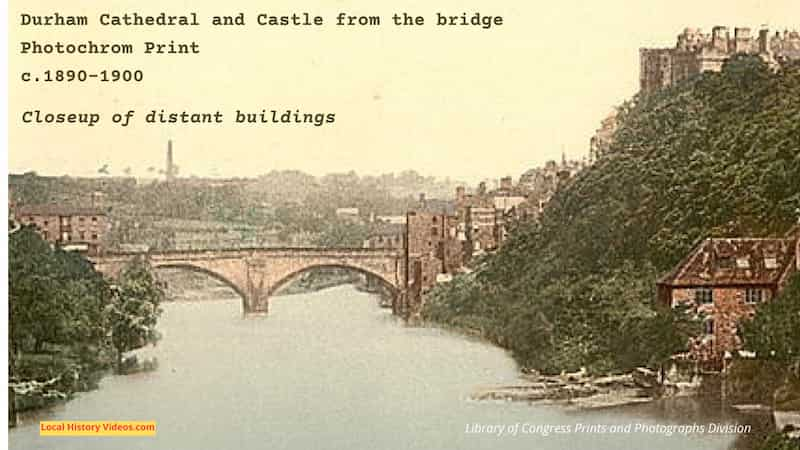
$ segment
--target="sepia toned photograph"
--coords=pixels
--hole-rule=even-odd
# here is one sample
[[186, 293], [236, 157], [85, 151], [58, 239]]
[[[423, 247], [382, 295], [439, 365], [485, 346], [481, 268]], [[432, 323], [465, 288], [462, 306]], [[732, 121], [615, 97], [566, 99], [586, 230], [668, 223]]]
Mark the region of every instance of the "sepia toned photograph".
[[800, 2], [793, 0], [504, 1], [302, 2], [238, 0], [226, 2], [9, 0], [5, 5], [6, 35], [7, 228], [2, 247], [6, 268], [8, 446], [12, 450], [219, 450], [396, 450], [561, 449], [800, 450]]

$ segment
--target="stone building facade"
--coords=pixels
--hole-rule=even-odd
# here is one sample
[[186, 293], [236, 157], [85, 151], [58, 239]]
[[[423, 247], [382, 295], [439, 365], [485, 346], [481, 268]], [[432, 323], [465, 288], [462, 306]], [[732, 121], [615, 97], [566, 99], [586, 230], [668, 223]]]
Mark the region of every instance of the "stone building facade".
[[779, 293], [791, 274], [798, 270], [800, 259], [797, 236], [781, 239], [759, 239], [753, 238], [705, 239], [670, 273], [657, 282], [659, 304], [672, 307], [684, 304], [705, 317], [705, 333], [691, 341], [691, 357], [705, 364], [718, 367], [726, 355], [739, 349], [741, 343], [737, 334], [738, 323], [753, 316], [758, 305], [770, 301]]
[[[483, 254], [496, 251], [508, 237], [509, 229], [516, 221], [535, 219], [544, 204], [563, 182], [574, 176], [584, 168], [583, 164], [563, 158], [562, 165], [552, 161], [542, 168], [527, 172], [516, 186], [511, 177], [502, 177], [495, 189], [487, 189], [486, 182], [481, 182], [473, 192], [468, 193], [465, 187], [457, 187], [454, 201], [450, 202], [430, 199], [420, 196], [418, 209], [407, 213], [404, 243], [407, 273], [408, 304], [412, 318], [421, 305], [422, 295], [431, 289], [438, 282], [448, 281], [455, 274], [469, 271], [470, 261]], [[367, 245], [377, 245], [371, 238]]]
[[720, 71], [727, 60], [734, 55], [739, 54], [758, 55], [770, 64], [777, 64], [784, 61], [800, 59], [800, 34], [796, 31], [786, 31], [773, 34], [767, 29], [760, 30], [757, 36], [752, 35], [750, 28], [735, 28], [732, 37], [728, 28], [723, 26], [715, 26], [710, 34], [705, 34], [700, 29], [687, 28], [678, 36], [676, 45], [672, 48], [640, 49], [640, 88], [642, 93], [647, 94], [707, 71]]
[[364, 248], [377, 249], [389, 249], [400, 250], [405, 248], [405, 224], [393, 224], [383, 223], [375, 226], [376, 229], [372, 231], [364, 243]]
[[590, 140], [590, 146], [589, 161], [592, 163], [604, 157], [609, 153], [618, 124], [616, 110], [603, 119], [600, 126]]
[[58, 205], [28, 205], [18, 207], [15, 213], [16, 219], [22, 226], [32, 226], [41, 236], [45, 240], [68, 250], [74, 250], [91, 254], [96, 254], [100, 252], [103, 239], [111, 226], [107, 215], [104, 211], [94, 208], [76, 208]]

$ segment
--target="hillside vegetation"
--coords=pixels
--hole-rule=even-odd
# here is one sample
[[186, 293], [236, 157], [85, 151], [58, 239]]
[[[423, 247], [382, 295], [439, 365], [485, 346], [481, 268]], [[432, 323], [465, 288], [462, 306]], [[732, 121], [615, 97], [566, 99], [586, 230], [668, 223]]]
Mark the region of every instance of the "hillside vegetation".
[[474, 273], [437, 287], [426, 300], [424, 318], [479, 333], [511, 351], [524, 367], [553, 372], [587, 367], [594, 371], [626, 370], [637, 365], [655, 366], [683, 346], [695, 328], [686, 315], [654, 307], [656, 278], [674, 266], [692, 247], [697, 240], [707, 235], [734, 235], [762, 236], [783, 234], [796, 220], [800, 199], [800, 68], [797, 64], [772, 71], [756, 57], [734, 57], [720, 73], [709, 73], [646, 97], [636, 97], [619, 109], [619, 127], [609, 154], [557, 192], [537, 224], [520, 224], [500, 251], [485, 260]]

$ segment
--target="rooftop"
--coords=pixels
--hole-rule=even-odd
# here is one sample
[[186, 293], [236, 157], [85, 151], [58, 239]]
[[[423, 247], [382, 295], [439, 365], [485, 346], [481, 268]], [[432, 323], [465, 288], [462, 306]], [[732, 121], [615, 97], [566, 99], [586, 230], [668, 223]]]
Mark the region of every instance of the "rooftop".
[[704, 240], [670, 273], [661, 279], [658, 283], [678, 287], [740, 285], [767, 285], [780, 283], [788, 274], [795, 265], [795, 246], [798, 241], [794, 238], [772, 239], [746, 238], [710, 238]]

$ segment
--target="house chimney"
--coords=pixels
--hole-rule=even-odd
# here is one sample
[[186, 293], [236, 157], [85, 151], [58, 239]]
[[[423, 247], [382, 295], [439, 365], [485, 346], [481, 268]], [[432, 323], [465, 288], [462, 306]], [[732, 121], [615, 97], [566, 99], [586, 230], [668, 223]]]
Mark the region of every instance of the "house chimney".
[[463, 202], [465, 195], [465, 187], [463, 186], [460, 186], [456, 187], [456, 198], [457, 202]]
[[723, 52], [727, 52], [728, 50], [729, 33], [727, 27], [721, 26], [715, 26], [712, 30], [712, 47], [718, 50]]
[[758, 40], [759, 48], [759, 53], [764, 54], [769, 54], [769, 30], [765, 28], [762, 28], [759, 33], [759, 42]]
[[734, 28], [734, 52], [739, 53], [745, 52], [749, 52], [750, 48], [750, 43], [751, 39], [750, 32], [750, 28]]

